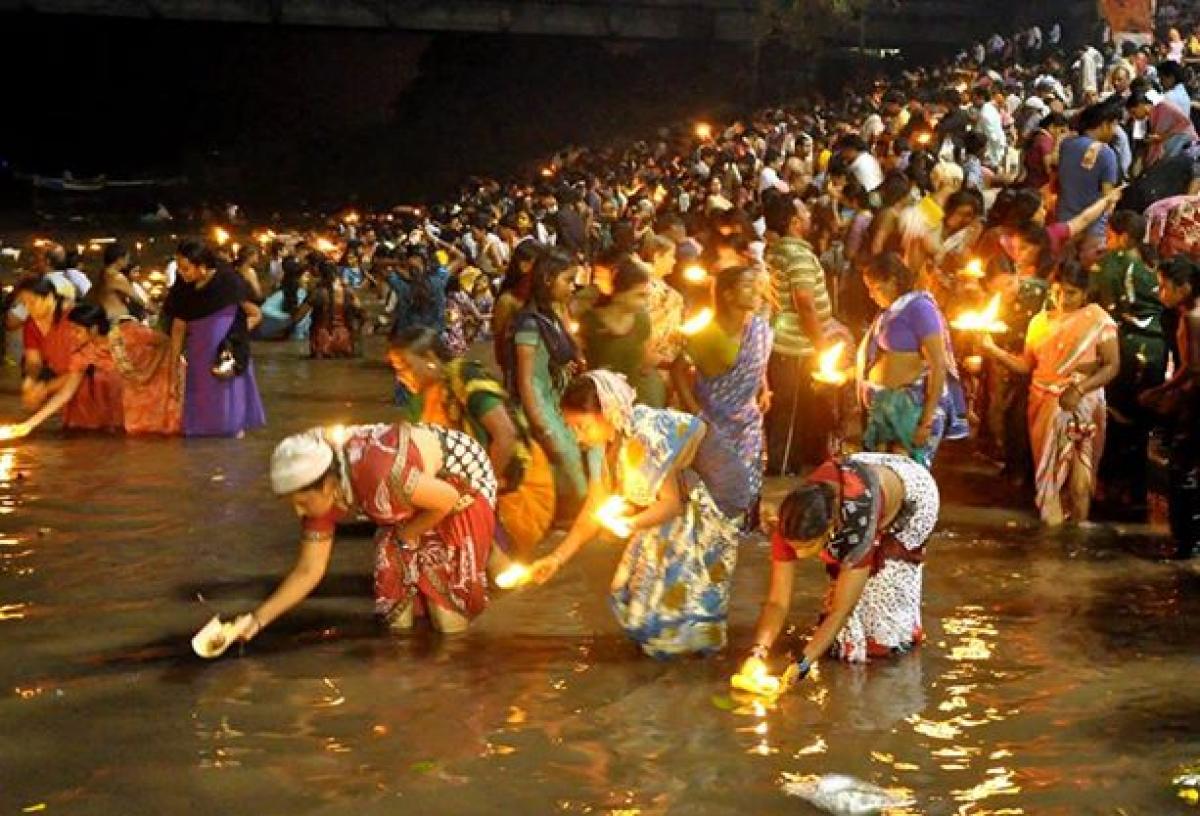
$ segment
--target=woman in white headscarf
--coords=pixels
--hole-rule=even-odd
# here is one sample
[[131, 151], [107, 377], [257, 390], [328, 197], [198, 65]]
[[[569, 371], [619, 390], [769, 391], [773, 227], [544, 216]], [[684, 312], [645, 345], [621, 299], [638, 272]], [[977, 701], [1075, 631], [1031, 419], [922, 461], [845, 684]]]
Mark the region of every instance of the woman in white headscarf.
[[[634, 404], [634, 391], [621, 375], [599, 369], [580, 376], [567, 387], [561, 402], [564, 418], [584, 448], [603, 449], [611, 483], [626, 505], [607, 528], [629, 541], [611, 585], [611, 602], [621, 627], [650, 656], [661, 657], [690, 653], [710, 654], [725, 646], [729, 591], [736, 558], [740, 519], [754, 501], [751, 474], [731, 443], [716, 428], [689, 414]], [[546, 582], [582, 545], [599, 534], [598, 501], [590, 501], [556, 550], [531, 566], [534, 579]]]
[[376, 612], [395, 630], [410, 629], [417, 617], [427, 614], [435, 628], [446, 633], [461, 632], [488, 604], [487, 566], [492, 555], [503, 557], [492, 546], [495, 523], [496, 480], [486, 452], [468, 434], [431, 425], [381, 424], [329, 429], [315, 428], [282, 440], [271, 458], [271, 483], [274, 494], [289, 499], [302, 523], [300, 551], [296, 564], [274, 592], [248, 616], [241, 636], [247, 640], [306, 598], [325, 575], [332, 549], [337, 522], [364, 514], [379, 526], [374, 580]]

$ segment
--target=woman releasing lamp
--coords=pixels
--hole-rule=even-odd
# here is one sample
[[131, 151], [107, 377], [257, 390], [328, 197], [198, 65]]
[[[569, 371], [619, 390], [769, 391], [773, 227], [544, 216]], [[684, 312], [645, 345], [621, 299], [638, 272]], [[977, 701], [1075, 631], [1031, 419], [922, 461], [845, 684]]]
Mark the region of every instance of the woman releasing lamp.
[[[72, 391], [69, 397], [57, 399], [51, 413], [63, 408], [63, 427], [67, 429], [98, 430], [115, 430], [123, 427], [121, 378], [112, 369], [78, 369], [76, 352], [80, 345], [80, 328], [67, 319], [65, 300], [47, 278], [25, 280], [18, 284], [14, 294], [25, 307], [29, 316], [24, 325], [24, 378], [22, 384], [22, 402], [29, 409], [39, 409], [70, 383]], [[17, 436], [29, 432], [38, 423], [24, 423]]]
[[1171, 380], [1140, 395], [1140, 403], [1163, 419], [1171, 432], [1169, 455], [1169, 521], [1177, 558], [1200, 556], [1200, 417], [1197, 378], [1200, 373], [1200, 306], [1196, 303], [1200, 290], [1200, 267], [1188, 259], [1178, 257], [1163, 264], [1159, 272], [1159, 296], [1164, 306], [1179, 313], [1178, 345], [1181, 361]]
[[[749, 490], [750, 478], [741, 457], [700, 419], [679, 412], [633, 404], [634, 391], [619, 375], [598, 369], [573, 381], [562, 398], [565, 417], [584, 447], [603, 449], [612, 465], [612, 481], [628, 511], [609, 525], [631, 534], [611, 585], [611, 602], [620, 624], [647, 654], [660, 657], [688, 653], [711, 653], [724, 647], [730, 583], [737, 556], [738, 523], [754, 499]], [[584, 544], [601, 531], [595, 514], [603, 505], [593, 499], [555, 551], [530, 567], [538, 582], [547, 580]]]
[[172, 435], [181, 433], [183, 410], [179, 380], [184, 375], [181, 358], [171, 358], [169, 338], [129, 317], [110, 324], [102, 307], [94, 304], [84, 304], [73, 309], [68, 317], [75, 335], [75, 343], [59, 385], [43, 406], [27, 420], [13, 429], [12, 436], [25, 436], [59, 410], [70, 407], [78, 395], [94, 387], [96, 378], [115, 379], [119, 385], [120, 406], [117, 412], [127, 433]]
[[778, 529], [773, 537], [770, 588], [755, 628], [755, 643], [739, 674], [751, 678], [764, 676], [770, 649], [784, 628], [791, 603], [796, 559], [818, 555], [832, 578], [818, 626], [808, 640], [798, 661], [801, 678], [824, 653], [851, 663], [906, 652], [923, 640], [920, 611], [925, 543], [937, 522], [940, 503], [938, 488], [927, 469], [900, 455], [863, 453], [825, 463], [781, 503]]
[[[1095, 481], [1095, 473], [1103, 450], [1106, 413], [1104, 388], [1119, 372], [1119, 356], [1116, 325], [1100, 305], [1087, 304], [1088, 272], [1074, 260], [1062, 263], [1053, 280], [1051, 293], [1056, 309], [1038, 314], [1030, 324], [1022, 357], [999, 349], [989, 335], [983, 340], [983, 350], [1015, 373], [1032, 374], [1028, 414], [1030, 438], [1036, 471], [1037, 504], [1044, 523], [1054, 526], [1062, 524], [1068, 511], [1077, 522], [1087, 522]], [[1066, 487], [1069, 507], [1065, 511], [1061, 495]]]
[[337, 521], [362, 512], [379, 526], [375, 564], [375, 609], [394, 630], [411, 629], [417, 616], [428, 613], [433, 626], [446, 633], [460, 632], [488, 605], [486, 567], [492, 547], [496, 482], [485, 452], [467, 435], [431, 425], [351, 425], [335, 434], [317, 428], [286, 438], [276, 447], [271, 460], [271, 485], [277, 495], [288, 498], [301, 519], [302, 531], [298, 561], [273, 594], [251, 614], [253, 623], [242, 632], [247, 640], [307, 597], [321, 580], [329, 563]]
[[751, 492], [755, 497], [761, 492], [765, 462], [764, 413], [769, 406], [771, 394], [767, 383], [767, 365], [774, 335], [766, 320], [758, 313], [761, 303], [757, 270], [752, 267], [731, 267], [718, 272], [715, 284], [715, 319], [686, 340], [685, 354], [677, 358], [672, 374], [674, 383], [684, 408], [732, 440], [742, 460], [749, 467]]
[[591, 367], [607, 369], [623, 375], [634, 388], [639, 403], [658, 408], [664, 407], [666, 400], [665, 384], [649, 351], [652, 329], [650, 317], [646, 307], [650, 282], [649, 273], [645, 265], [631, 256], [618, 263], [612, 284], [612, 292], [582, 316], [580, 333], [585, 357]]
[[520, 408], [513, 405], [504, 389], [475, 361], [449, 358], [432, 329], [413, 326], [392, 339], [388, 357], [397, 377], [407, 383], [414, 396], [409, 403], [419, 421], [466, 432], [488, 451], [489, 460], [500, 484], [496, 511], [502, 529], [498, 536], [507, 536], [511, 552], [518, 560], [527, 561], [550, 527], [555, 507], [554, 476], [546, 455], [532, 439]]
[[858, 353], [857, 376], [860, 400], [865, 416], [864, 446], [870, 449], [906, 454], [927, 467], [931, 465], [941, 440], [967, 437], [966, 410], [944, 318], [932, 297], [926, 292], [913, 290], [914, 276], [895, 252], [877, 257], [863, 273], [870, 297], [882, 308], [862, 342]]
[[560, 395], [576, 371], [582, 369], [582, 357], [567, 327], [569, 319], [568, 306], [573, 290], [577, 263], [563, 249], [551, 248], [540, 254], [534, 268], [531, 299], [509, 325], [501, 366], [508, 376], [506, 383], [507, 391], [517, 397], [529, 423], [532, 435], [549, 458], [555, 474], [556, 510], [560, 521], [566, 522], [578, 512], [589, 489], [578, 443], [566, 424], [559, 406]]
[[170, 326], [172, 360], [177, 358], [186, 345], [188, 363], [184, 400], [184, 433], [188, 436], [242, 436], [245, 431], [262, 426], [266, 421], [250, 358], [249, 332], [261, 318], [261, 311], [252, 303], [246, 282], [229, 266], [219, 262], [197, 242], [189, 240], [181, 243], [176, 254], [180, 277], [167, 295], [163, 313]]

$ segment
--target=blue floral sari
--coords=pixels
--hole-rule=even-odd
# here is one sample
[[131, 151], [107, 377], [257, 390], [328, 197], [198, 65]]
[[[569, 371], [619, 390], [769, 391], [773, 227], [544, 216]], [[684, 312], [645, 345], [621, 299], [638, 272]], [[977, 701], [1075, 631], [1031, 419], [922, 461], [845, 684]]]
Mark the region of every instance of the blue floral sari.
[[765, 377], [773, 339], [773, 334], [766, 320], [756, 315], [748, 323], [743, 333], [735, 362], [727, 371], [717, 376], [707, 377], [697, 371], [696, 395], [702, 407], [701, 416], [709, 425], [710, 429], [717, 428], [730, 440], [751, 471], [751, 494], [758, 495], [761, 491], [765, 466], [765, 442], [763, 416], [758, 403], [758, 394]]
[[[644, 652], [659, 659], [687, 653], [711, 654], [725, 646], [729, 593], [737, 556], [738, 521], [722, 513], [703, 479], [691, 469], [683, 474], [680, 489], [684, 504], [680, 514], [655, 528], [636, 533], [629, 541], [613, 579], [610, 600], [619, 623]], [[617, 477], [626, 501], [640, 509], [655, 503], [666, 478], [680, 478], [671, 474], [673, 463], [704, 426], [702, 421], [685, 413], [635, 405], [629, 430], [620, 447]]]

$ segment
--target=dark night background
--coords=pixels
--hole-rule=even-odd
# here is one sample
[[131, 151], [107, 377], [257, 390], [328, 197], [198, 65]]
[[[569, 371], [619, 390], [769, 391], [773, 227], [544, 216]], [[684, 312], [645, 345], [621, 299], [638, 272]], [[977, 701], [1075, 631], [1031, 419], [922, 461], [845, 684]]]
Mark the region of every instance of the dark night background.
[[[574, 141], [597, 145], [615, 137], [648, 135], [656, 126], [700, 115], [719, 116], [747, 98], [749, 56], [745, 47], [689, 42], [629, 42], [494, 35], [418, 34], [393, 31], [300, 28], [0, 14], [5, 46], [0, 52], [0, 97], [6, 110], [0, 136], [0, 156], [12, 171], [58, 176], [69, 169], [76, 177], [187, 176], [189, 185], [173, 193], [176, 205], [227, 196], [251, 208], [287, 211], [340, 204], [351, 198], [378, 204], [437, 199], [471, 173], [504, 174]], [[28, 186], [8, 183], [4, 198], [8, 211], [31, 210]], [[798, 83], [799, 71], [776, 63], [774, 85]]]

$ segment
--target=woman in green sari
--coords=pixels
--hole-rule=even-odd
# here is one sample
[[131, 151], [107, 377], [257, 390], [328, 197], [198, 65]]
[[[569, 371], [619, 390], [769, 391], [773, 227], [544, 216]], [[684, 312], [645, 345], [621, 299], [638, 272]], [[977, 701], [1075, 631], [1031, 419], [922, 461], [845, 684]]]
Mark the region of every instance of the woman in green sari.
[[518, 399], [534, 439], [546, 453], [553, 467], [556, 495], [556, 520], [568, 524], [575, 519], [587, 495], [588, 483], [578, 442], [565, 423], [559, 404], [562, 392], [574, 375], [583, 369], [583, 356], [567, 328], [570, 319], [568, 309], [578, 265], [569, 253], [559, 248], [552, 248], [540, 255], [534, 265], [532, 292], [529, 302], [512, 321], [501, 365], [506, 374], [506, 390]]
[[1158, 297], [1158, 280], [1144, 256], [1141, 242], [1146, 233], [1146, 219], [1136, 212], [1123, 210], [1114, 213], [1107, 225], [1109, 250], [1091, 272], [1088, 295], [1091, 302], [1100, 305], [1117, 324], [1120, 365], [1118, 376], [1105, 388], [1109, 414], [1108, 438], [1099, 473], [1101, 482], [1115, 505], [1140, 508], [1146, 505], [1146, 468], [1130, 463], [1146, 463], [1149, 434], [1154, 419], [1138, 403], [1138, 395], [1165, 382], [1166, 340], [1162, 323], [1163, 306]]
[[649, 269], [630, 256], [619, 263], [613, 277], [611, 294], [602, 298], [595, 307], [582, 316], [580, 333], [585, 357], [590, 368], [608, 370], [623, 374], [636, 393], [638, 403], [658, 408], [664, 407], [666, 400], [665, 383], [648, 351], [653, 333], [647, 305], [650, 282]]

